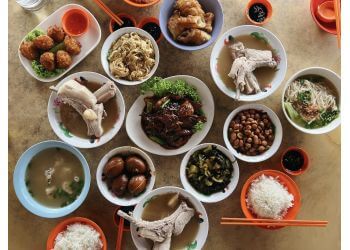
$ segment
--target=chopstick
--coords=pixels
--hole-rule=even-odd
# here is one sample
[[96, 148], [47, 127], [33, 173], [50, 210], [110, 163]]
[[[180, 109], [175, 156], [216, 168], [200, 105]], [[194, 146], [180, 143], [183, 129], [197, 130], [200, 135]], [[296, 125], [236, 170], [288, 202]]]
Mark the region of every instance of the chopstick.
[[120, 217], [119, 220], [118, 230], [117, 241], [116, 246], [116, 250], [121, 250], [122, 248], [121, 249], [123, 235], [124, 225], [124, 218]]
[[121, 26], [123, 25], [123, 21], [115, 14], [113, 12], [109, 7], [104, 4], [102, 0], [94, 0], [104, 12], [114, 20], [117, 24]]
[[328, 223], [328, 221], [310, 220], [285, 220], [263, 219], [259, 219], [237, 218], [231, 218], [223, 217], [221, 220], [220, 224], [223, 225], [231, 225], [252, 226], [292, 226], [321, 227], [325, 227]]
[[341, 16], [340, 5], [340, 1], [338, 0], [333, 0], [334, 2], [334, 6], [336, 21], [337, 38], [338, 44], [339, 49], [341, 46]]

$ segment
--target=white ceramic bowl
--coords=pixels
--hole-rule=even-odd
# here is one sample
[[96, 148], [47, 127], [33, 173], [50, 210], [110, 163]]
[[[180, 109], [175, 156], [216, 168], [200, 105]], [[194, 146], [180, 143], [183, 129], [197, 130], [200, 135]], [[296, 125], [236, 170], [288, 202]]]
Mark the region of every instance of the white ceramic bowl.
[[284, 96], [287, 89], [290, 83], [291, 83], [298, 78], [302, 76], [311, 75], [316, 75], [321, 76], [327, 79], [332, 82], [338, 93], [339, 101], [339, 109], [341, 109], [341, 78], [334, 72], [328, 69], [320, 67], [312, 67], [301, 70], [293, 75], [287, 82], [284, 88], [282, 98], [282, 106], [283, 112], [290, 124], [300, 131], [309, 134], [322, 134], [327, 133], [335, 129], [340, 125], [341, 121], [341, 114], [334, 120], [326, 126], [320, 128], [314, 129], [308, 129], [301, 126], [292, 121], [284, 107]]
[[[186, 190], [192, 194], [198, 199], [203, 202], [208, 203], [214, 203], [225, 199], [232, 194], [236, 187], [239, 179], [239, 167], [236, 159], [227, 149], [220, 145], [212, 143], [205, 143], [196, 146], [188, 152], [186, 154], [183, 159], [181, 163], [180, 170], [180, 176], [181, 182], [185, 190]], [[206, 195], [199, 192], [190, 184], [186, 176], [186, 167], [189, 160], [192, 155], [196, 152], [209, 146], [216, 146], [219, 151], [220, 151], [232, 162], [233, 170], [231, 181], [225, 189], [225, 192], [220, 192], [214, 193], [210, 195]]]
[[[276, 113], [267, 107], [263, 105], [259, 104], [246, 104], [237, 108], [230, 113], [225, 122], [223, 130], [223, 135], [226, 146], [234, 155], [234, 156], [243, 161], [248, 162], [255, 163], [264, 161], [270, 158], [276, 153], [279, 148], [282, 141], [283, 136], [283, 132], [281, 123]], [[248, 109], [254, 109], [266, 112], [271, 120], [275, 127], [275, 138], [270, 148], [262, 154], [255, 156], [251, 156], [245, 155], [236, 151], [231, 144], [229, 139], [228, 132], [230, 123], [233, 119], [239, 112]]]
[[[125, 116], [125, 106], [124, 99], [121, 93], [117, 87], [116, 100], [119, 111], [119, 116], [113, 128], [108, 131], [102, 135], [99, 139], [91, 140], [86, 138], [78, 137], [71, 133], [66, 129], [61, 121], [60, 112], [60, 101], [56, 93], [52, 92], [49, 99], [47, 108], [48, 112], [48, 118], [51, 126], [56, 135], [62, 140], [67, 143], [73, 146], [80, 148], [93, 148], [98, 147], [106, 143], [112, 139], [119, 131], [123, 123]], [[78, 72], [70, 75], [65, 78], [58, 83], [57, 86], [60, 86], [64, 83], [69, 80], [78, 78], [82, 76], [89, 81], [97, 82], [102, 84], [111, 80], [106, 77], [100, 74], [93, 72], [89, 72]]]
[[[254, 32], [258, 32], [262, 34], [271, 46], [275, 51], [280, 59], [280, 61], [277, 67], [278, 69], [271, 83], [271, 87], [266, 92], [262, 92], [252, 95], [248, 95], [241, 93], [239, 101], [254, 101], [261, 100], [267, 97], [276, 91], [283, 81], [287, 70], [287, 56], [284, 48], [281, 42], [273, 33], [268, 30], [264, 28], [252, 25], [241, 25], [233, 28], [224, 33], [217, 41], [212, 51], [210, 61], [210, 68], [212, 77], [214, 81], [220, 90], [228, 96], [235, 99], [236, 93], [233, 89], [229, 89], [222, 80], [217, 70], [217, 66], [219, 55], [222, 49], [225, 45], [225, 41], [231, 36], [235, 37], [243, 35], [248, 35]], [[231, 84], [234, 84], [233, 80]]]
[[[208, 217], [205, 209], [201, 202], [188, 192], [178, 187], [167, 186], [156, 189], [151, 192], [138, 203], [135, 207], [133, 214], [135, 218], [141, 218], [144, 208], [152, 197], [159, 195], [170, 193], [178, 193], [189, 200], [193, 205], [198, 213], [200, 214], [201, 220], [198, 232], [196, 238], [193, 242], [188, 243], [189, 247], [186, 249], [202, 249], [206, 241], [208, 235], [209, 225]], [[137, 249], [147, 250], [151, 250], [152, 246], [149, 241], [147, 241], [137, 235], [136, 226], [133, 224], [131, 224], [131, 233], [133, 241]]]
[[[147, 32], [141, 29], [134, 27], [127, 27], [125, 28], [119, 29], [110, 34], [105, 41], [102, 47], [101, 52], [101, 62], [104, 70], [109, 77], [115, 81], [121, 84], [126, 85], [135, 85], [140, 84], [150, 78], [155, 72], [158, 67], [159, 62], [160, 58], [159, 53], [159, 49], [157, 44], [153, 37]], [[132, 81], [120, 79], [116, 78], [115, 76], [111, 74], [109, 67], [109, 63], [107, 59], [108, 51], [109, 51], [111, 47], [113, 42], [117, 40], [123, 35], [131, 32], [135, 32], [144, 37], [148, 38], [151, 42], [153, 46], [155, 54], [155, 64], [151, 71], [150, 72], [144, 79], [136, 81]]]
[[177, 149], [166, 149], [161, 146], [157, 143], [148, 138], [146, 134], [143, 130], [141, 124], [141, 115], [145, 106], [144, 100], [145, 94], [138, 97], [130, 109], [127, 115], [126, 122], [126, 127], [127, 133], [130, 139], [139, 147], [151, 153], [158, 155], [168, 156], [181, 154], [186, 152], [191, 149], [196, 145], [200, 143], [205, 137], [209, 131], [213, 121], [215, 109], [214, 106], [214, 101], [211, 93], [208, 87], [200, 80], [194, 77], [185, 75], [180, 75], [176, 76], [173, 76], [165, 79], [170, 80], [184, 79], [189, 85], [194, 86], [197, 90], [201, 98], [203, 111], [207, 118], [207, 121], [204, 126], [202, 130], [193, 134], [189, 141], [183, 146]]
[[[154, 186], [156, 176], [155, 169], [154, 165], [150, 157], [143, 151], [137, 148], [129, 146], [122, 146], [124, 147], [119, 147], [112, 150], [105, 155], [101, 160], [97, 168], [96, 175], [97, 184], [100, 191], [103, 196], [109, 201], [114, 204], [121, 206], [132, 206], [138, 204], [142, 200], [150, 193]], [[148, 167], [150, 171], [151, 176], [148, 181], [145, 191], [139, 195], [134, 197], [130, 197], [120, 198], [113, 194], [108, 188], [106, 182], [102, 180], [102, 176], [103, 170], [109, 159], [118, 154], [134, 154], [140, 156], [144, 160]]]

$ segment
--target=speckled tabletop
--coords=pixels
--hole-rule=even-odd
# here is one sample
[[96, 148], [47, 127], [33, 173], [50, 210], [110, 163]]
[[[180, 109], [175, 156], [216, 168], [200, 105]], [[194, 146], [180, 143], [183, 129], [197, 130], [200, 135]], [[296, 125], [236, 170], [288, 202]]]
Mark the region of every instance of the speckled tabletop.
[[[283, 114], [281, 107], [281, 96], [282, 86], [272, 96], [260, 102], [272, 108], [278, 115], [283, 125], [284, 137], [279, 151], [269, 160], [260, 164], [247, 164], [239, 161], [241, 175], [236, 191], [224, 201], [216, 204], [204, 204], [209, 216], [210, 228], [205, 249], [266, 250], [311, 250], [316, 249], [321, 250], [340, 249], [340, 128], [326, 135], [314, 136], [300, 133], [289, 124]], [[25, 149], [38, 142], [50, 139], [58, 139], [49, 125], [46, 110], [50, 84], [41, 83], [32, 78], [21, 65], [17, 53], [17, 49], [22, 37], [47, 16], [62, 5], [73, 2], [81, 4], [89, 9], [96, 17], [100, 24], [103, 34], [100, 44], [87, 58], [70, 72], [94, 71], [104, 74], [100, 61], [100, 50], [104, 40], [108, 34], [108, 17], [91, 1], [54, 0], [38, 12], [31, 13], [23, 10], [13, 1], [9, 1], [9, 165], [8, 170], [9, 184], [9, 249], [18, 250], [36, 250], [45, 248], [48, 235], [51, 229], [64, 218], [54, 219], [44, 219], [29, 213], [19, 202], [14, 193], [12, 175], [17, 160]], [[326, 228], [302, 228], [292, 227], [274, 231], [251, 227], [224, 227], [219, 225], [220, 216], [243, 217], [239, 200], [241, 188], [247, 178], [256, 171], [269, 168], [278, 169], [281, 153], [287, 146], [298, 145], [309, 151], [311, 159], [311, 167], [304, 175], [294, 178], [300, 189], [302, 196], [302, 205], [298, 218], [303, 219], [321, 219], [330, 221]], [[271, 0], [274, 10], [272, 20], [264, 27], [270, 30], [282, 41], [288, 56], [288, 69], [285, 81], [298, 70], [312, 66], [320, 66], [328, 68], [340, 74], [340, 51], [337, 47], [336, 37], [323, 32], [314, 23], [309, 11], [309, 0]], [[210, 75], [209, 63], [212, 46], [201, 51], [190, 53], [179, 51], [163, 40], [159, 46], [161, 58], [156, 74], [163, 77], [181, 74], [193, 75], [204, 81], [213, 93], [216, 105], [215, 119], [212, 127], [204, 142], [214, 142], [223, 145], [222, 128], [227, 115], [242, 103], [235, 103], [217, 88]], [[81, 216], [90, 218], [100, 225], [107, 237], [109, 249], [115, 249], [116, 229], [112, 220], [114, 206], [99, 193], [94, 177], [98, 162], [108, 151], [116, 147], [133, 144], [128, 137], [124, 125], [117, 136], [107, 144], [96, 149], [81, 150], [90, 165], [92, 180], [88, 196], [82, 206], [69, 216]], [[167, 185], [181, 186], [179, 178], [179, 167], [183, 155], [171, 157], [163, 157], [152, 155], [157, 171], [156, 187]], [[222, 0], [225, 17], [223, 32], [230, 28], [247, 23], [243, 14], [243, 10], [247, 1], [237, 0]], [[120, 0], [109, 0], [105, 1], [113, 10], [132, 13], [139, 19], [145, 16], [158, 15], [160, 5], [146, 9], [131, 8]], [[138, 87], [118, 86], [124, 95], [127, 112], [138, 95]], [[135, 249], [129, 234], [125, 234], [123, 242], [123, 249]]]

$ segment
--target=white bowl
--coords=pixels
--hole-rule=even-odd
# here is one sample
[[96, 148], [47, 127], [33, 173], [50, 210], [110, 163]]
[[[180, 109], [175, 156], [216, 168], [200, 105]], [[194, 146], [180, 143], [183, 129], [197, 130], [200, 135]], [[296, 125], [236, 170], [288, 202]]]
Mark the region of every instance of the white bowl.
[[[154, 165], [150, 157], [143, 151], [137, 148], [129, 146], [122, 146], [124, 147], [119, 147], [112, 150], [105, 155], [101, 160], [97, 168], [96, 175], [97, 184], [100, 191], [103, 196], [109, 201], [114, 204], [121, 206], [132, 206], [138, 204], [142, 200], [150, 193], [154, 186], [155, 182], [155, 178], [156, 174]], [[140, 156], [146, 163], [150, 171], [151, 176], [148, 181], [145, 191], [139, 195], [134, 197], [128, 197], [122, 198], [118, 197], [111, 192], [108, 188], [106, 182], [102, 180], [102, 176], [103, 170], [109, 159], [118, 154], [134, 154]]]
[[[243, 161], [248, 162], [255, 163], [264, 161], [270, 158], [276, 153], [279, 148], [282, 141], [283, 133], [281, 122], [275, 112], [263, 105], [259, 104], [246, 104], [237, 108], [230, 113], [225, 122], [223, 130], [223, 135], [226, 146], [234, 155], [234, 156]], [[235, 116], [236, 116], [241, 110], [254, 109], [266, 112], [271, 120], [275, 127], [275, 137], [273, 143], [269, 149], [262, 154], [255, 156], [250, 156], [240, 153], [234, 149], [230, 142], [228, 135], [228, 131], [230, 123]]]
[[129, 137], [137, 146], [151, 153], [158, 155], [168, 156], [181, 154], [191, 149], [196, 145], [200, 143], [205, 137], [209, 131], [213, 121], [214, 115], [215, 110], [213, 97], [208, 87], [200, 80], [194, 77], [190, 76], [182, 75], [174, 76], [165, 79], [170, 80], [184, 79], [189, 85], [194, 86], [197, 90], [198, 93], [201, 98], [202, 108], [207, 120], [202, 130], [193, 134], [189, 141], [184, 145], [177, 149], [166, 149], [161, 146], [157, 143], [148, 138], [146, 134], [143, 130], [141, 124], [141, 115], [145, 106], [144, 102], [145, 94], [138, 97], [130, 109], [127, 115], [126, 122], [126, 130]]
[[[101, 29], [98, 22], [94, 16], [89, 10], [82, 6], [77, 4], [67, 4], [58, 9], [50, 15], [44, 19], [41, 23], [36, 26], [35, 29], [40, 29], [46, 32], [46, 31], [49, 26], [56, 25], [60, 26], [62, 17], [67, 10], [74, 8], [80, 9], [87, 13], [90, 21], [88, 30], [84, 35], [74, 38], [82, 44], [81, 51], [78, 55], [72, 56], [72, 63], [65, 71], [58, 75], [53, 77], [47, 78], [42, 78], [36, 75], [31, 65], [32, 60], [29, 60], [22, 55], [18, 48], [18, 52], [19, 58], [23, 66], [30, 75], [34, 78], [42, 82], [51, 82], [55, 81], [60, 78], [67, 73], [73, 68], [95, 49], [99, 43], [101, 39]], [[23, 39], [20, 44], [22, 43]]]
[[[205, 143], [196, 146], [188, 152], [186, 154], [183, 159], [181, 163], [180, 170], [180, 176], [181, 182], [185, 190], [186, 190], [192, 194], [198, 199], [203, 202], [208, 203], [214, 203], [225, 199], [232, 194], [236, 187], [239, 179], [239, 167], [236, 159], [227, 149], [220, 145], [212, 143]], [[233, 169], [231, 180], [227, 187], [225, 188], [225, 192], [218, 192], [208, 195], [203, 194], [198, 191], [191, 185], [186, 176], [186, 167], [188, 162], [190, 158], [195, 152], [207, 147], [211, 145], [216, 146], [218, 150], [222, 152], [232, 163]]]
[[252, 25], [241, 25], [233, 28], [224, 33], [217, 41], [212, 51], [210, 61], [210, 68], [212, 77], [214, 81], [220, 90], [228, 96], [235, 99], [237, 93], [233, 90], [228, 88], [225, 84], [221, 79], [219, 74], [217, 70], [217, 63], [220, 53], [222, 49], [225, 45], [225, 41], [230, 35], [234, 37], [251, 34], [253, 32], [257, 32], [262, 33], [267, 40], [271, 46], [277, 53], [280, 58], [280, 61], [278, 65], [278, 70], [275, 75], [271, 83], [271, 87], [266, 92], [262, 92], [252, 95], [248, 95], [241, 93], [239, 101], [254, 101], [261, 100], [267, 97], [276, 91], [281, 84], [285, 77], [287, 69], [287, 56], [284, 48], [281, 42], [273, 33], [268, 30], [264, 28]]
[[[125, 105], [123, 97], [121, 93], [117, 87], [116, 100], [119, 111], [119, 116], [113, 128], [108, 131], [102, 135], [99, 139], [92, 140], [85, 138], [79, 137], [72, 134], [64, 127], [61, 121], [60, 112], [60, 102], [56, 92], [52, 92], [49, 99], [47, 108], [48, 112], [48, 118], [51, 126], [56, 135], [62, 140], [67, 143], [73, 146], [80, 148], [93, 148], [98, 147], [106, 143], [112, 139], [119, 131], [123, 123], [125, 116]], [[102, 84], [111, 80], [106, 77], [98, 73], [85, 71], [86, 72], [78, 72], [70, 75], [65, 78], [58, 83], [57, 87], [69, 80], [78, 78], [82, 76], [89, 81], [97, 82]]]
[[[132, 215], [136, 218], [141, 218], [142, 214], [144, 208], [152, 197], [159, 195], [170, 193], [178, 193], [189, 200], [192, 203], [196, 210], [200, 215], [202, 220], [201, 221], [197, 235], [195, 241], [189, 243], [193, 248], [188, 247], [187, 249], [202, 249], [206, 241], [208, 235], [209, 225], [208, 217], [205, 209], [201, 202], [198, 199], [188, 192], [178, 187], [167, 186], [156, 189], [151, 192], [138, 203], [135, 208]], [[136, 232], [137, 227], [133, 224], [131, 224], [131, 235], [134, 243], [137, 249], [148, 250], [152, 249], [150, 242], [138, 236], [137, 231]]]
[[328, 69], [320, 67], [312, 67], [301, 70], [293, 75], [287, 82], [284, 88], [282, 98], [282, 109], [285, 116], [291, 125], [300, 131], [309, 134], [322, 134], [327, 133], [335, 129], [340, 125], [341, 121], [341, 115], [326, 126], [320, 128], [314, 129], [308, 129], [301, 126], [297, 124], [293, 121], [291, 119], [287, 113], [284, 106], [284, 96], [288, 86], [291, 83], [298, 78], [302, 76], [309, 75], [318, 75], [323, 77], [327, 79], [332, 82], [338, 93], [339, 99], [339, 110], [341, 107], [341, 78], [334, 72]]
[[[160, 58], [159, 53], [159, 49], [157, 44], [153, 37], [147, 32], [141, 29], [133, 27], [128, 27], [120, 29], [119, 29], [110, 34], [105, 41], [102, 47], [101, 52], [101, 62], [104, 70], [109, 77], [115, 81], [121, 84], [126, 85], [136, 85], [140, 84], [150, 78], [155, 72], [158, 67], [159, 62]], [[151, 71], [150, 72], [144, 79], [136, 81], [132, 81], [120, 79], [116, 78], [115, 76], [111, 74], [109, 67], [109, 63], [107, 59], [108, 51], [109, 51], [111, 47], [113, 42], [117, 40], [123, 35], [130, 32], [134, 32], [137, 33], [142, 36], [148, 38], [151, 42], [153, 46], [155, 54], [155, 64]]]

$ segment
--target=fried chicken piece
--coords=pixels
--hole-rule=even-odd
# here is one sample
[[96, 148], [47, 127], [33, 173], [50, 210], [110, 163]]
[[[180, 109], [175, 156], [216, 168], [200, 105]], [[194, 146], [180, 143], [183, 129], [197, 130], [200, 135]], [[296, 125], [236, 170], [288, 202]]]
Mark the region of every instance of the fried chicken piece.
[[177, 0], [175, 4], [175, 9], [180, 11], [180, 13], [182, 16], [186, 16], [190, 15], [195, 16], [203, 16], [204, 14], [202, 7], [197, 0]]
[[72, 63], [72, 59], [68, 52], [67, 52], [63, 50], [58, 50], [56, 54], [56, 59], [57, 67], [63, 69], [65, 69], [69, 67]]
[[174, 13], [170, 18], [168, 22], [168, 28], [174, 39], [176, 39], [184, 30], [194, 28], [203, 28], [203, 30], [206, 26], [206, 23], [204, 17], [198, 16], [187, 16], [185, 17], [180, 15], [179, 11], [174, 11]]
[[209, 12], [207, 13], [205, 13], [204, 17], [206, 25], [205, 26], [203, 30], [210, 34], [212, 32], [213, 28], [214, 15], [213, 13]]
[[55, 68], [55, 57], [54, 53], [50, 52], [44, 52], [40, 57], [40, 62], [43, 67], [49, 71], [53, 71]]
[[81, 44], [75, 39], [67, 35], [64, 40], [64, 44], [67, 52], [72, 55], [76, 55], [80, 53], [81, 49]]
[[52, 38], [55, 42], [59, 43], [63, 41], [65, 37], [65, 33], [63, 29], [64, 28], [59, 27], [56, 25], [52, 26], [50, 26], [47, 31], [47, 35]]
[[185, 44], [200, 45], [210, 40], [211, 39], [211, 35], [210, 35], [204, 31], [197, 29], [188, 29], [190, 30], [185, 30], [185, 31], [181, 33], [181, 35], [177, 37], [177, 41], [178, 41]]
[[23, 56], [30, 60], [34, 60], [34, 59], [38, 58], [39, 54], [33, 42], [29, 41], [25, 41], [21, 43], [20, 47], [20, 51]]
[[33, 42], [36, 48], [46, 51], [51, 49], [54, 45], [54, 42], [52, 38], [47, 35], [41, 35], [37, 37], [33, 40]]

